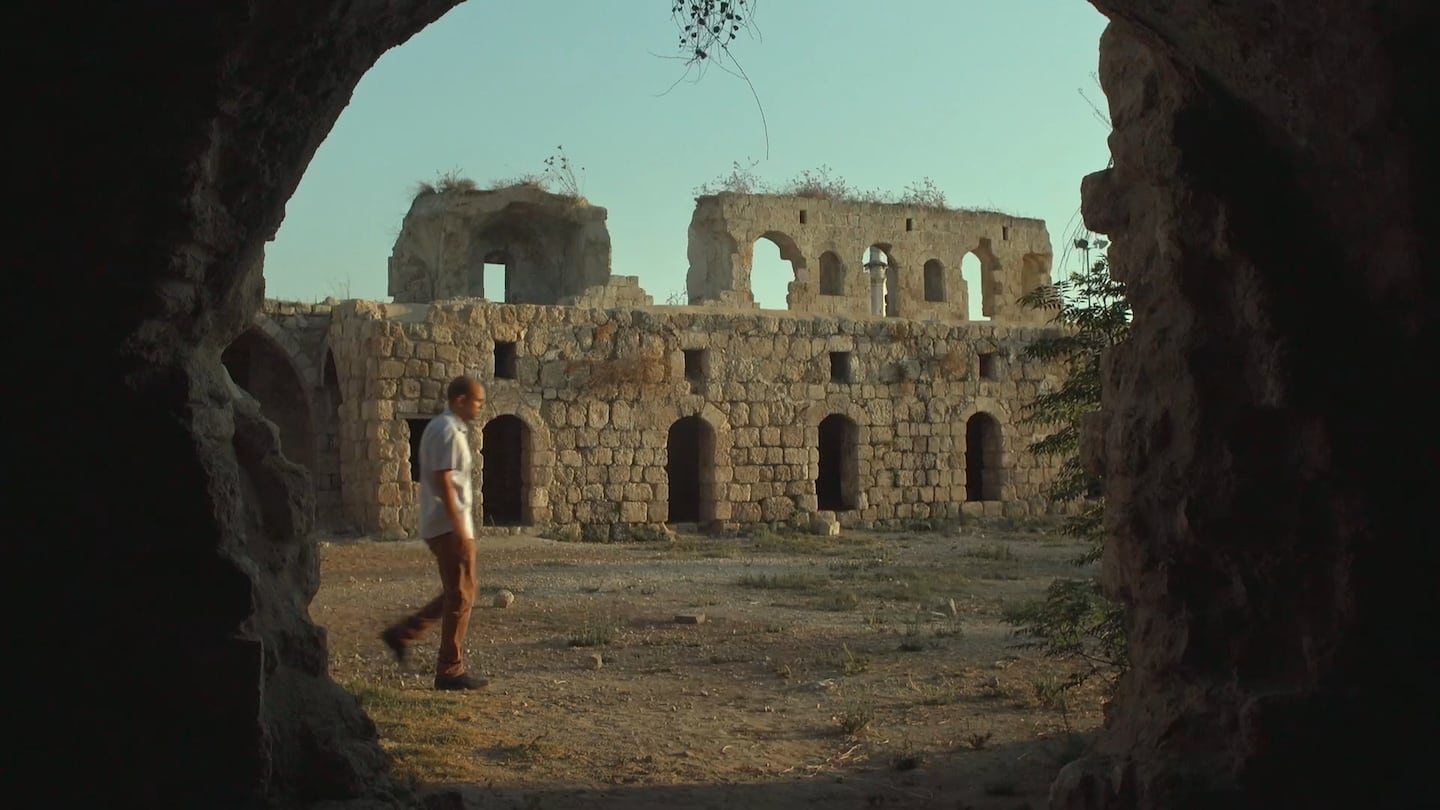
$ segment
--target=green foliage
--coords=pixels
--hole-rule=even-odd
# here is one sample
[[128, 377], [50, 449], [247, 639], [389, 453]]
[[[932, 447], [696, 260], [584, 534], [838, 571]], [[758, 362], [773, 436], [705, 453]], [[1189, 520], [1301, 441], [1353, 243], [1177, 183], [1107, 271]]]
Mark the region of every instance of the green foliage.
[[[1059, 388], [1038, 394], [1026, 407], [1022, 422], [1051, 428], [1049, 435], [1029, 445], [1033, 454], [1060, 458], [1060, 472], [1049, 493], [1056, 502], [1084, 500], [1081, 509], [1063, 523], [1062, 533], [1089, 542], [1088, 550], [1074, 561], [1078, 566], [1096, 562], [1102, 553], [1104, 537], [1104, 502], [1097, 492], [1099, 482], [1086, 472], [1079, 457], [1082, 420], [1100, 408], [1102, 354], [1127, 336], [1132, 316], [1123, 285], [1110, 277], [1107, 257], [1102, 253], [1082, 271], [1051, 285], [1037, 288], [1020, 299], [1023, 306], [1053, 312], [1052, 323], [1060, 328], [1058, 334], [1033, 341], [1022, 353], [1024, 359], [1060, 363], [1067, 372]], [[1121, 605], [1104, 594], [1097, 577], [1055, 580], [1042, 598], [1008, 611], [1006, 619], [1026, 641], [1024, 646], [1037, 647], [1050, 656], [1082, 663], [1086, 666], [1073, 674], [1067, 686], [1077, 685], [1096, 673], [1124, 670], [1128, 660]], [[1081, 238], [1075, 243], [1088, 259], [1091, 243]]]

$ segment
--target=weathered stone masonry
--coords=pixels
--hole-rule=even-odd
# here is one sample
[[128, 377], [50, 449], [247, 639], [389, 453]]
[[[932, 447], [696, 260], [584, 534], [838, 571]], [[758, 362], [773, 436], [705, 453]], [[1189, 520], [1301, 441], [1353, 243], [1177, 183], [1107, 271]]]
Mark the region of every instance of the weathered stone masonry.
[[[548, 525], [592, 539], [620, 539], [669, 523], [716, 525], [795, 522], [879, 526], [964, 514], [1025, 515], [1050, 510], [1045, 489], [1057, 470], [1026, 450], [1038, 433], [1020, 420], [1022, 404], [1059, 383], [1058, 367], [1019, 361], [1022, 346], [1046, 331], [1012, 299], [1049, 279], [1050, 247], [1044, 223], [998, 214], [771, 196], [722, 195], [699, 198], [690, 230], [690, 307], [655, 307], [633, 277], [611, 275], [605, 208], [520, 185], [506, 190], [422, 194], [410, 208], [388, 265], [395, 304], [353, 301], [308, 305], [271, 301], [225, 355], [233, 379], [259, 399], [279, 427], [286, 453], [312, 471], [322, 526], [401, 537], [418, 526], [415, 442], [427, 421], [444, 408], [444, 384], [461, 373], [485, 379], [490, 395], [482, 426], [472, 434], [479, 463], [477, 521], [481, 526]], [[788, 312], [757, 311], [748, 297], [753, 238], [779, 239], [796, 268]], [[881, 245], [890, 264], [884, 279], [888, 316], [873, 315], [869, 273], [839, 256], [863, 253], [867, 244]], [[970, 324], [959, 259], [967, 252], [980, 254], [989, 320]], [[484, 264], [505, 264], [503, 304], [482, 286]], [[807, 256], [822, 267], [820, 280], [807, 270]]]
[[337, 372], [327, 350], [331, 303], [312, 304], [267, 300], [248, 328], [223, 352], [222, 360], [233, 380], [263, 403], [264, 415], [277, 425], [285, 455], [308, 469], [314, 487], [317, 524], [329, 528], [349, 527], [355, 525], [342, 508], [338, 445], [338, 418], [339, 390]]
[[[796, 196], [723, 193], [698, 198], [689, 230], [687, 289], [690, 303], [738, 308], [755, 308], [751, 282], [755, 241], [765, 239], [775, 244], [794, 271], [787, 293], [787, 310], [864, 318], [872, 313], [869, 275], [861, 268], [861, 257], [871, 245], [881, 248], [886, 256], [884, 315], [918, 319], [969, 320], [968, 300], [978, 296], [984, 317], [1012, 324], [1043, 324], [1045, 313], [1025, 309], [1016, 302], [1026, 291], [1050, 282], [1052, 248], [1044, 221], [988, 211], [962, 211], [903, 204], [861, 203]], [[980, 259], [979, 289], [971, 290], [961, 275], [961, 262], [968, 253]]]
[[[547, 524], [580, 531], [587, 539], [624, 539], [644, 527], [674, 520], [678, 508], [686, 522], [751, 524], [807, 518], [816, 511], [833, 511], [842, 525], [884, 525], [967, 514], [1024, 515], [1048, 510], [1045, 488], [1055, 470], [1024, 450], [1037, 433], [1018, 423], [1018, 404], [1058, 382], [1058, 369], [1018, 360], [1019, 347], [1041, 330], [975, 323], [964, 325], [876, 319], [866, 321], [776, 314], [725, 315], [684, 308], [624, 311], [461, 302], [421, 306], [351, 301], [335, 306], [329, 341], [341, 379], [340, 460], [346, 507], [364, 528], [400, 537], [414, 530], [417, 487], [410, 469], [410, 430], [443, 408], [443, 385], [458, 373], [474, 373], [488, 382], [488, 404], [473, 434], [477, 460], [477, 523]], [[484, 500], [502, 481], [519, 479], [522, 491], [500, 521]], [[493, 436], [519, 446], [500, 470], [485, 443]], [[497, 377], [497, 345], [502, 366], [511, 353], [514, 379]], [[520, 436], [507, 439], [497, 424], [518, 420]], [[828, 476], [839, 502], [819, 503]], [[822, 443], [822, 420], [833, 416], [834, 438]], [[676, 504], [677, 476], [688, 501]], [[700, 437], [682, 436], [688, 423]]]

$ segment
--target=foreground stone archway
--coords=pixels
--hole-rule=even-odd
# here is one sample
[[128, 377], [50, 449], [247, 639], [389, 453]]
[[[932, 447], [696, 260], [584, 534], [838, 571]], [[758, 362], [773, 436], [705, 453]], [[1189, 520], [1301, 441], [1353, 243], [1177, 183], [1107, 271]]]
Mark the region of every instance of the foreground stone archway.
[[[455, 4], [452, 0], [346, 5], [223, 0], [144, 15], [115, 5], [78, 17], [65, 7], [30, 3], [15, 19], [28, 32], [16, 51], [23, 82], [24, 123], [14, 132], [34, 163], [16, 181], [45, 178], [54, 200], [38, 200], [13, 259], [22, 272], [20, 298], [68, 303], [47, 313], [41, 331], [51, 356], [14, 368], [41, 391], [64, 392], [83, 380], [102, 392], [106, 455], [140, 464], [135, 474], [110, 476], [83, 498], [42, 487], [26, 497], [34, 509], [16, 528], [53, 541], [31, 544], [25, 570], [65, 572], [47, 583], [48, 620], [18, 630], [10, 643], [47, 663], [32, 698], [35, 719], [17, 773], [43, 773], [40, 763], [86, 761], [84, 776], [49, 781], [44, 790], [55, 804], [235, 807], [400, 796], [368, 719], [326, 673], [324, 634], [304, 614], [318, 584], [315, 548], [308, 535], [313, 496], [302, 472], [279, 454], [272, 430], [252, 405], [235, 401], [219, 356], [261, 308], [260, 256], [307, 164], [363, 74], [385, 50], [403, 41]], [[43, 458], [94, 456], [97, 436], [84, 430], [10, 457], [21, 468], [40, 469]], [[61, 423], [87, 424], [98, 412], [79, 397], [56, 396], [50, 415]], [[48, 516], [68, 518], [58, 530]]]
[[[1422, 805], [1423, 755], [1401, 741], [1421, 738], [1436, 701], [1419, 664], [1431, 643], [1401, 629], [1435, 613], [1433, 574], [1435, 545], [1423, 539], [1421, 503], [1436, 484], [1436, 464], [1412, 474], [1393, 465], [1390, 447], [1437, 459], [1435, 429], [1374, 418], [1377, 412], [1401, 407], [1420, 378], [1435, 378], [1402, 359], [1434, 339], [1435, 285], [1425, 279], [1417, 225], [1433, 218], [1414, 182], [1434, 175], [1418, 111], [1434, 104], [1418, 83], [1425, 58], [1413, 29], [1426, 13], [1422, 3], [1282, 2], [1271, 11], [1182, 9], [1132, 0], [1096, 0], [1113, 21], [1101, 42], [1100, 73], [1111, 111], [1113, 168], [1085, 178], [1083, 210], [1088, 227], [1111, 237], [1111, 273], [1127, 283], [1135, 317], [1131, 336], [1106, 361], [1103, 417], [1088, 440], [1091, 468], [1105, 473], [1109, 538], [1103, 565], [1108, 588], [1130, 607], [1131, 662], [1097, 751], [1063, 771], [1052, 792], [1052, 808], [1410, 807]], [[1356, 314], [1351, 328], [1339, 330], [1321, 314], [1339, 302]], [[1332, 744], [1341, 739], [1368, 741], [1359, 747]]]
[[[1416, 362], [1434, 342], [1436, 299], [1420, 249], [1435, 217], [1418, 184], [1434, 174], [1429, 83], [1430, 2], [1290, 1], [1259, 7], [1095, 0], [1116, 22], [1105, 43], [1102, 72], [1114, 119], [1115, 169], [1086, 180], [1086, 221], [1112, 237], [1113, 271], [1132, 285], [1136, 333], [1109, 361], [1102, 451], [1113, 536], [1104, 566], [1111, 588], [1131, 605], [1135, 656], [1099, 750], [1061, 775], [1052, 807], [1400, 807], [1423, 786], [1424, 720], [1435, 711], [1427, 634], [1412, 627], [1435, 613], [1430, 503], [1440, 470], [1393, 461], [1399, 447], [1424, 460], [1439, 458], [1433, 426], [1375, 413], [1409, 413], [1434, 366]], [[19, 14], [19, 74], [46, 80], [22, 82], [18, 187], [35, 190], [18, 230], [17, 298], [56, 302], [38, 333], [56, 351], [22, 359], [14, 371], [42, 392], [66, 392], [82, 380], [104, 390], [112, 456], [147, 460], [146, 475], [120, 476], [78, 503], [71, 493], [35, 486], [14, 528], [56, 541], [22, 544], [11, 570], [66, 573], [45, 596], [56, 610], [44, 623], [22, 623], [12, 643], [46, 663], [27, 699], [37, 702], [17, 773], [43, 773], [29, 762], [86, 761], [86, 777], [46, 785], [52, 803], [225, 806], [398, 796], [368, 720], [326, 674], [323, 635], [303, 614], [318, 582], [303, 475], [279, 455], [268, 425], [226, 387], [218, 356], [260, 306], [259, 254], [308, 162], [367, 68], [456, 3], [452, 0], [356, 3], [221, 0], [156, 17], [121, 8], [37, 4]], [[81, 431], [11, 454], [17, 469], [42, 469], [47, 458], [93, 454], [95, 437]], [[56, 395], [51, 419], [80, 425], [95, 415], [88, 401]], [[1341, 301], [1357, 313], [1339, 328], [1325, 302]]]

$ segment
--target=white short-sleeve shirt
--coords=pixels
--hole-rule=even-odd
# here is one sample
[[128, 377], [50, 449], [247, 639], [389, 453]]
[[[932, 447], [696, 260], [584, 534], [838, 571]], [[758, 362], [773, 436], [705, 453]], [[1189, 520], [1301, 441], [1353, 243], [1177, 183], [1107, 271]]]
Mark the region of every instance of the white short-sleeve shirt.
[[474, 537], [472, 467], [472, 457], [468, 437], [468, 425], [448, 408], [429, 422], [423, 432], [420, 444], [420, 474], [421, 537], [426, 539], [457, 530], [451, 520], [434, 480], [436, 471], [454, 470], [450, 478], [466, 535]]

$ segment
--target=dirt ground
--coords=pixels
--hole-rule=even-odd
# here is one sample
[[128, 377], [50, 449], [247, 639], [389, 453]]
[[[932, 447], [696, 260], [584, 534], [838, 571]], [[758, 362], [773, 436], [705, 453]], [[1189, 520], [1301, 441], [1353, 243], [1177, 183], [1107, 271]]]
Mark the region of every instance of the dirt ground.
[[[470, 626], [467, 660], [492, 686], [479, 694], [436, 693], [432, 689], [434, 637], [413, 650], [412, 672], [402, 672], [376, 637], [384, 625], [433, 597], [439, 584], [431, 556], [420, 542], [334, 541], [322, 545], [322, 587], [310, 610], [330, 635], [332, 675], [362, 699], [400, 773], [428, 786], [451, 786], [473, 807], [562, 809], [583, 807], [698, 808], [884, 807], [889, 808], [1044, 808], [1049, 783], [1061, 766], [1077, 756], [1100, 723], [1101, 684], [1056, 693], [1069, 668], [1018, 646], [1002, 616], [1005, 607], [1039, 596], [1052, 578], [1084, 574], [1069, 562], [1083, 549], [1051, 532], [970, 525], [939, 533], [847, 533], [838, 538], [770, 533], [730, 538], [681, 535], [674, 543], [580, 544], [523, 535], [479, 538], [481, 596]], [[492, 605], [502, 587], [516, 595], [508, 609]], [[679, 614], [704, 614], [699, 624], [677, 623]]]

